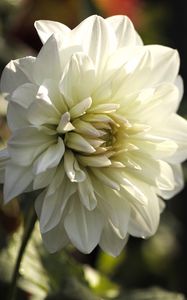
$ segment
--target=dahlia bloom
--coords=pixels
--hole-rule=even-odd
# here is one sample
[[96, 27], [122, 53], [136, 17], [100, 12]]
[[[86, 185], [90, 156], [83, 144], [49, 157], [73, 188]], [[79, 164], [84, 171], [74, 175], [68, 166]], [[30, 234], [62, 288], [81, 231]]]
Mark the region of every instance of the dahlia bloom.
[[71, 242], [82, 252], [89, 253], [99, 244], [102, 249], [114, 256], [119, 254], [126, 243], [128, 235], [145, 238], [154, 234], [157, 229], [160, 213], [164, 208], [163, 199], [169, 199], [182, 189], [183, 179], [180, 163], [187, 158], [187, 122], [176, 113], [182, 96], [182, 79], [178, 76], [179, 60], [177, 51], [170, 48], [157, 45], [144, 46], [141, 39], [128, 18], [124, 16], [116, 16], [105, 19], [98, 16], [90, 16], [73, 30], [58, 22], [46, 21], [36, 21], [35, 27], [44, 45], [37, 57], [27, 57], [12, 61], [4, 69], [1, 80], [1, 89], [9, 103], [7, 115], [8, 124], [12, 132], [7, 148], [1, 152], [1, 178], [4, 183], [4, 194], [5, 202], [26, 191], [41, 190], [34, 204], [40, 223], [40, 229], [45, 244], [50, 252], [55, 252]]

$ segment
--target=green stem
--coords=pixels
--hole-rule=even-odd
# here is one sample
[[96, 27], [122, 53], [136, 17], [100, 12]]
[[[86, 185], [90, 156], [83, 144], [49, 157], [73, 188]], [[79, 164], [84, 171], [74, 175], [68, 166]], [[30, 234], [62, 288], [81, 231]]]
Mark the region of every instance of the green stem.
[[17, 288], [17, 282], [19, 274], [20, 265], [26, 248], [29, 240], [32, 234], [37, 218], [35, 211], [33, 206], [32, 206], [29, 211], [28, 217], [25, 222], [25, 228], [22, 240], [18, 254], [15, 267], [14, 270], [10, 286], [10, 288], [8, 300], [16, 300]]

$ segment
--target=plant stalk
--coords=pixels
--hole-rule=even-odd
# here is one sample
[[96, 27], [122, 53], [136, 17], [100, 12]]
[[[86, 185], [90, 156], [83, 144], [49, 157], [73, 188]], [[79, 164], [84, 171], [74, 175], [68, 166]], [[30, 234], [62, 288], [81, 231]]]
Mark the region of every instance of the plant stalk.
[[19, 271], [23, 256], [24, 256], [25, 250], [32, 234], [37, 218], [35, 210], [32, 204], [30, 210], [29, 208], [28, 216], [25, 220], [25, 227], [22, 240], [18, 254], [15, 266], [13, 273], [11, 282], [10, 287], [9, 296], [7, 300], [16, 300], [17, 288], [17, 282], [19, 275]]

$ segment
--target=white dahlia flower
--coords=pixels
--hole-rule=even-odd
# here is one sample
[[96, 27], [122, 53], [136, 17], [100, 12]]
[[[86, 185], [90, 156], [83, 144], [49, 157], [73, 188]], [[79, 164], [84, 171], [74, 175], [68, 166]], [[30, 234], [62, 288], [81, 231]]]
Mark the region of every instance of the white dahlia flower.
[[12, 134], [6, 150], [1, 151], [1, 176], [4, 183], [4, 194], [5, 202], [26, 191], [42, 190], [35, 202], [36, 211], [40, 221], [40, 229], [45, 245], [53, 253], [71, 242], [82, 252], [89, 253], [99, 244], [102, 249], [114, 256], [118, 255], [124, 246], [129, 234], [138, 237], [148, 237], [154, 234], [157, 229], [160, 213], [164, 207], [162, 199], [168, 199], [180, 191], [183, 185], [183, 178], [180, 163], [187, 158], [187, 122], [176, 113], [182, 96], [182, 79], [178, 77], [179, 59], [177, 51], [170, 48], [157, 45], [144, 46], [129, 19], [124, 16], [115, 16], [105, 19], [98, 16], [90, 16], [73, 30], [58, 22], [46, 21], [36, 21], [35, 27], [44, 45], [37, 57], [27, 57], [12, 61], [6, 67], [2, 74], [1, 89], [9, 103], [7, 117]]

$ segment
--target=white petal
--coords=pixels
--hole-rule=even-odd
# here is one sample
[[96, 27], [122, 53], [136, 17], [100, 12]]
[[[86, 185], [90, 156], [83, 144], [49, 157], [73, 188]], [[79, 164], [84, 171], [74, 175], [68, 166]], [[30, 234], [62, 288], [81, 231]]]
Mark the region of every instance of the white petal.
[[128, 238], [128, 234], [124, 239], [120, 239], [118, 235], [113, 231], [112, 227], [108, 224], [106, 224], [103, 230], [99, 244], [103, 251], [107, 252], [110, 255], [115, 257], [119, 255], [127, 242]]
[[73, 182], [81, 182], [85, 180], [86, 176], [84, 171], [80, 168], [78, 163], [72, 151], [68, 150], [66, 150], [64, 156], [64, 167], [66, 174], [72, 183]]
[[48, 186], [52, 181], [52, 180], [54, 177], [55, 171], [56, 173], [56, 168], [51, 168], [53, 169], [49, 169], [42, 173], [38, 173], [40, 174], [34, 176], [33, 187], [34, 190], [41, 189]]
[[[105, 114], [85, 114], [82, 118], [84, 121], [97, 123], [105, 123], [99, 128], [106, 129], [111, 129], [110, 124], [112, 124], [116, 125], [115, 121], [112, 118]], [[96, 129], [97, 127], [97, 125], [99, 124], [96, 124]]]
[[[114, 103], [118, 99], [126, 97], [130, 93], [134, 92], [137, 89], [132, 90], [132, 86], [129, 86], [129, 82], [132, 76], [135, 76], [134, 73], [136, 74], [139, 69], [141, 70], [145, 63], [148, 59], [149, 54], [144, 47], [123, 47], [125, 48], [120, 48], [115, 51], [108, 59], [104, 70], [105, 72], [101, 79], [101, 83], [98, 89], [94, 91], [92, 96], [95, 101], [99, 99], [111, 102], [112, 99]], [[137, 79], [139, 84], [142, 80], [141, 77]], [[133, 88], [137, 84], [133, 82]], [[128, 92], [123, 92], [126, 90]]]
[[79, 151], [87, 153], [94, 153], [95, 151], [94, 147], [83, 137], [77, 133], [71, 132], [66, 134], [66, 145], [70, 148]]
[[24, 128], [16, 130], [14, 132], [8, 143], [8, 150], [13, 161], [18, 164], [19, 162], [19, 165], [24, 166], [31, 165], [34, 159], [41, 153], [51, 145], [55, 142], [55, 137], [53, 137], [44, 133], [44, 131], [38, 129], [33, 127], [26, 127], [28, 128]]
[[177, 50], [171, 48], [158, 45], [151, 45], [149, 46], [144, 46], [147, 48], [151, 55], [152, 64], [151, 68], [154, 73], [152, 74], [153, 78], [150, 78], [151, 82], [155, 80], [155, 82], [163, 82], [161, 81], [173, 82], [175, 81], [179, 71], [179, 63], [180, 63], [179, 59], [179, 55]]
[[86, 253], [90, 253], [96, 246], [99, 242], [101, 233], [103, 226], [103, 222], [102, 217], [98, 211], [96, 210], [89, 211], [86, 209], [84, 207], [79, 201], [76, 197], [72, 203], [72, 206], [69, 211], [69, 212], [65, 217], [64, 226], [67, 233], [71, 241], [81, 252]]
[[96, 16], [90, 16], [77, 26], [72, 32], [72, 36], [74, 41], [82, 45], [84, 51], [89, 55], [94, 63], [96, 70], [101, 70], [105, 63], [107, 58], [116, 48], [116, 37], [110, 26], [102, 17]]
[[26, 83], [20, 86], [13, 92], [12, 97], [12, 101], [18, 104], [24, 108], [27, 109], [36, 98], [37, 90], [38, 90], [38, 86], [34, 84], [30, 83]]
[[156, 195], [151, 188], [147, 185], [147, 195], [148, 199], [147, 204], [143, 205], [142, 205], [135, 200], [132, 199], [131, 204], [131, 217], [130, 219], [128, 232], [132, 235], [137, 237], [141, 237], [143, 238], [148, 237], [152, 235], [156, 232], [159, 222], [160, 216], [160, 211], [159, 200]]
[[175, 182], [174, 175], [173, 171], [170, 165], [167, 163], [163, 161], [159, 161], [160, 169], [160, 174], [156, 179], [157, 185], [159, 190], [167, 192], [168, 191], [170, 192], [174, 190], [175, 186]]
[[103, 183], [105, 185], [111, 188], [119, 191], [120, 190], [120, 186], [118, 182], [112, 178], [111, 177], [111, 171], [109, 175], [109, 171], [106, 175], [103, 169], [100, 170], [99, 168], [91, 168], [91, 170], [97, 179]]
[[93, 187], [91, 180], [88, 174], [86, 174], [86, 180], [85, 178], [84, 182], [80, 182], [78, 183], [78, 187], [79, 197], [82, 203], [88, 210], [92, 210], [95, 209], [96, 205], [97, 205], [97, 201]]
[[[43, 241], [45, 246], [49, 252], [53, 253], [59, 250], [65, 246], [69, 241], [69, 240], [64, 229], [63, 223], [61, 221], [58, 225], [51, 230], [42, 234]], [[46, 190], [43, 191], [43, 192], [39, 194], [35, 201], [35, 208], [38, 218], [40, 218], [42, 207], [45, 195], [46, 195]]]
[[103, 167], [110, 166], [111, 164], [111, 163], [110, 159], [106, 158], [108, 157], [104, 155], [96, 155], [90, 156], [92, 155], [88, 156], [78, 155], [76, 156], [79, 162], [84, 166], [99, 167]]
[[44, 45], [46, 43], [49, 38], [53, 35], [54, 35], [57, 42], [58, 48], [60, 55], [60, 60], [62, 68], [63, 71], [65, 69], [64, 68], [67, 63], [71, 57], [73, 53], [80, 51], [82, 51], [82, 49], [81, 45], [79, 45], [74, 41], [73, 40], [71, 36], [71, 30], [65, 25], [56, 21], [40, 20], [41, 21], [36, 21], [34, 24], [40, 38]]
[[8, 125], [12, 132], [16, 130], [30, 125], [29, 121], [27, 119], [27, 113], [26, 109], [22, 107], [18, 104], [13, 102], [9, 102], [9, 104], [7, 110], [7, 119]]
[[102, 103], [104, 104], [100, 104], [95, 106], [90, 109], [89, 108], [89, 112], [96, 113], [101, 113], [105, 114], [114, 112], [120, 107], [120, 105], [115, 103]]
[[54, 194], [47, 195], [49, 194], [47, 193], [46, 195], [43, 202], [41, 210], [40, 221], [40, 229], [42, 233], [49, 231], [54, 228], [58, 225], [62, 217], [65, 208], [67, 203], [70, 198], [76, 191], [76, 186], [68, 181], [67, 177], [66, 176], [60, 186], [56, 189]]
[[49, 196], [55, 193], [58, 188], [59, 188], [65, 177], [65, 172], [63, 164], [61, 164], [56, 168], [56, 172], [54, 177], [49, 186], [49, 187], [47, 191], [47, 195]]
[[178, 145], [178, 148], [172, 156], [168, 158], [168, 161], [174, 163], [174, 164], [183, 162], [185, 159], [186, 161], [187, 153], [186, 143], [187, 139], [187, 121], [183, 118], [176, 114], [172, 114], [166, 121], [164, 125], [164, 127], [160, 128], [157, 129], [157, 133], [162, 137], [170, 138], [173, 141]]
[[49, 169], [56, 167], [60, 162], [60, 161], [63, 156], [65, 149], [64, 143], [62, 139], [60, 138], [58, 138], [58, 142], [57, 143], [52, 145], [43, 152], [37, 159], [34, 163], [33, 168], [33, 173], [36, 175], [44, 172]]
[[[140, 175], [140, 180], [135, 177], [131, 175], [127, 172], [124, 172], [122, 177], [123, 183], [121, 186], [123, 189], [123, 190], [121, 188], [121, 194], [124, 189], [124, 196], [128, 198], [129, 197], [131, 197], [136, 200], [135, 201], [141, 205], [147, 205], [147, 204], [149, 200], [149, 194], [151, 190], [151, 187], [150, 190], [146, 187], [148, 186], [147, 183], [142, 181]], [[143, 175], [143, 170], [142, 173]]]
[[89, 97], [85, 99], [80, 102], [71, 108], [69, 112], [70, 112], [71, 118], [74, 119], [79, 117], [86, 113], [86, 112], [90, 107], [92, 105], [92, 101], [91, 97]]
[[174, 175], [173, 181], [174, 179], [173, 185], [174, 183], [173, 189], [168, 190], [160, 189], [156, 190], [156, 193], [164, 199], [169, 199], [173, 197], [181, 191], [184, 187], [184, 178], [182, 169], [181, 165], [171, 165], [172, 171], [173, 177]]
[[116, 99], [124, 98], [124, 95], [127, 95], [133, 93], [142, 89], [153, 87], [160, 83], [167, 82], [174, 83], [176, 79], [178, 73], [179, 67], [179, 59], [178, 52], [174, 49], [162, 46], [156, 45], [151, 46], [137, 47], [133, 48], [129, 47], [121, 48], [112, 55], [108, 61], [106, 68], [108, 77], [104, 79], [108, 81], [107, 85], [112, 84], [112, 88], [113, 98]]
[[48, 95], [48, 90], [46, 86], [41, 85], [38, 90], [37, 92], [35, 101], [29, 106], [27, 113], [27, 117], [31, 124], [37, 125], [48, 124], [58, 124], [60, 116], [60, 113], [53, 104], [51, 100]]
[[1, 79], [1, 85], [0, 87], [2, 92], [8, 101], [11, 99], [11, 93], [18, 87], [23, 84], [28, 82], [32, 82], [33, 69], [34, 61], [35, 63], [35, 58], [30, 56], [23, 58], [12, 61], [9, 62], [5, 68], [2, 74]]
[[[40, 97], [42, 98], [48, 99], [53, 105], [60, 114], [62, 114], [68, 110], [67, 107], [67, 106], [59, 89], [59, 82], [54, 80], [55, 79], [45, 79], [42, 84], [41, 88], [43, 88], [39, 91]], [[44, 96], [42, 97], [41, 96], [42, 94]]]
[[176, 85], [179, 91], [179, 104], [183, 96], [184, 92], [184, 86], [182, 77], [179, 75], [178, 75], [175, 81], [175, 85]]
[[34, 203], [35, 210], [38, 218], [40, 218], [42, 207], [45, 195], [46, 195], [46, 189], [44, 189], [37, 197]]
[[61, 79], [59, 87], [61, 91], [65, 98], [67, 104], [70, 108], [76, 104], [78, 102], [90, 97], [91, 94], [94, 88], [95, 82], [95, 73], [94, 66], [91, 60], [88, 56], [81, 52], [80, 52], [73, 54], [70, 60], [65, 69]]
[[[165, 139], [165, 141], [162, 137], [146, 134], [144, 136], [140, 136], [131, 141], [136, 145], [142, 154], [146, 154], [150, 156], [154, 159], [166, 159], [169, 161], [176, 153], [178, 149], [178, 146], [176, 142], [172, 140]], [[164, 131], [164, 126], [162, 128]]]
[[[135, 67], [133, 65], [133, 70], [126, 80], [122, 90], [126, 89], [126, 93], [134, 92], [140, 89], [148, 87], [152, 87], [157, 84], [164, 82], [169, 82], [174, 83], [176, 79], [179, 69], [179, 56], [177, 51], [171, 48], [166, 47], [157, 45], [148, 46], [142, 47], [142, 50], [145, 54], [139, 64], [136, 64]], [[131, 61], [129, 61], [125, 68], [127, 71], [127, 67], [131, 66]], [[133, 80], [133, 87], [129, 85]]]
[[69, 240], [65, 231], [62, 223], [61, 223], [56, 226], [56, 227], [49, 231], [44, 233], [42, 233], [42, 237], [44, 244], [46, 248], [50, 253], [54, 253], [60, 250], [66, 246], [69, 242]]
[[106, 20], [113, 28], [116, 34], [117, 40], [117, 48], [127, 46], [125, 47], [134, 46], [140, 46], [144, 43], [141, 40], [141, 39], [135, 30], [133, 25], [129, 18], [127, 16], [115, 15], [117, 16], [112, 16], [106, 19]]
[[[162, 173], [161, 168], [161, 164], [162, 162], [150, 156], [146, 153], [138, 153], [138, 155], [129, 155], [131, 154], [126, 155], [127, 157], [127, 164], [128, 162], [128, 157], [130, 157], [130, 163], [132, 162], [134, 165], [134, 161], [139, 167], [139, 168], [126, 164], [126, 160], [119, 160], [121, 161], [127, 166], [126, 171], [124, 175], [128, 176], [128, 173], [130, 176], [130, 181], [133, 182], [136, 177], [139, 181], [134, 183], [135, 187], [136, 185], [140, 187], [141, 187], [141, 183], [139, 182], [142, 181], [152, 186], [156, 186], [158, 185], [158, 181], [162, 182], [161, 175]], [[168, 188], [172, 188], [169, 184]], [[132, 161], [131, 159], [132, 156]]]
[[[128, 105], [128, 102], [121, 105], [120, 110], [121, 113], [126, 113], [127, 117], [134, 118], [134, 115], [138, 115], [141, 121], [151, 125], [158, 126], [159, 122], [164, 122], [172, 113], [177, 111], [179, 104], [179, 92], [177, 87], [173, 84], [164, 82], [158, 85], [154, 88], [143, 89], [138, 93], [137, 98], [134, 94], [134, 105]], [[157, 118], [154, 117], [156, 114]]]
[[57, 129], [56, 129], [58, 133], [65, 133], [69, 131], [73, 131], [71, 130], [75, 129], [71, 122], [70, 121], [70, 114], [68, 111], [66, 112], [62, 115], [59, 123]]
[[109, 222], [113, 229], [120, 238], [123, 239], [125, 238], [128, 230], [128, 226], [130, 215], [130, 207], [125, 197], [124, 197], [119, 193], [106, 187], [104, 187], [98, 182], [94, 182], [94, 188], [95, 192], [99, 198], [98, 201], [98, 206], [102, 212], [105, 217], [105, 219]]
[[46, 43], [50, 36], [53, 34], [57, 35], [57, 37], [61, 42], [63, 46], [63, 39], [65, 40], [69, 35], [71, 31], [68, 27], [61, 23], [54, 21], [43, 20], [39, 20], [34, 23], [34, 25], [41, 40], [43, 44]]
[[27, 112], [27, 117], [31, 124], [36, 125], [50, 124], [54, 124], [57, 125], [59, 120], [60, 116], [55, 109], [53, 105], [46, 102], [45, 100], [41, 99], [36, 99], [30, 106]]
[[61, 75], [61, 70], [59, 54], [57, 43], [56, 39], [55, 38], [53, 34], [43, 46], [40, 51], [36, 59], [34, 67], [34, 79], [37, 84], [41, 85], [43, 82], [45, 78], [56, 80], [59, 80]]
[[[132, 170], [132, 172], [129, 170], [125, 172], [125, 176], [131, 180], [132, 186], [132, 191], [128, 189], [128, 186], [123, 186], [128, 193], [130, 192], [131, 195], [143, 205], [146, 205], [149, 198], [147, 187], [147, 184], [157, 187], [156, 192], [158, 195], [162, 195], [167, 199], [173, 196], [170, 196], [175, 193], [175, 182], [172, 169], [166, 162], [162, 161], [150, 160], [149, 157], [145, 157], [142, 161], [142, 170]], [[144, 201], [139, 201], [141, 200], [140, 195], [136, 194], [137, 189], [142, 193]], [[141, 164], [139, 159], [140, 155], [136, 160]], [[124, 197], [128, 197], [128, 195], [124, 193]], [[134, 190], [133, 187], [133, 182], [134, 184]], [[120, 191], [123, 193], [123, 190]], [[182, 179], [180, 176], [180, 180]], [[177, 185], [176, 188], [177, 190]]]
[[33, 176], [30, 168], [21, 167], [10, 162], [10, 163], [7, 164], [5, 174], [4, 194], [4, 199], [5, 203], [7, 203], [15, 197], [19, 195], [24, 192], [31, 182], [33, 178]]
[[106, 133], [102, 131], [95, 128], [91, 123], [83, 121], [84, 120], [76, 119], [77, 120], [73, 121], [73, 125], [75, 128], [75, 130], [76, 132], [84, 135], [84, 134], [92, 137], [99, 137], [105, 134]]

